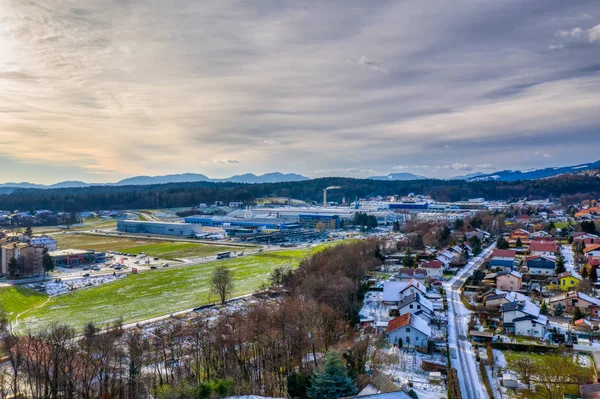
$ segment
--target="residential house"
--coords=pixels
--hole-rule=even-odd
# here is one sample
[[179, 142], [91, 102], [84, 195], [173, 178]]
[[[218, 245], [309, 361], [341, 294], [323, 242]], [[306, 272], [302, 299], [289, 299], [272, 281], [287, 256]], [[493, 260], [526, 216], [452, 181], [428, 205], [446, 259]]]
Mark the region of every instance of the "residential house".
[[56, 251], [57, 249], [57, 242], [53, 238], [45, 236], [40, 236], [42, 237], [35, 237], [30, 240], [30, 244], [33, 246], [46, 248], [48, 252], [49, 251]]
[[443, 278], [443, 263], [438, 260], [432, 260], [421, 263], [420, 267], [426, 271], [427, 276], [434, 280], [439, 280]]
[[359, 394], [360, 395], [344, 397], [339, 399], [411, 399], [411, 397], [406, 393], [402, 391], [395, 392], [379, 393], [373, 394], [363, 395]]
[[600, 316], [600, 300], [589, 295], [576, 291], [571, 291], [569, 292], [563, 293], [550, 298], [548, 299], [549, 309], [554, 310], [560, 303], [566, 313], [572, 313], [577, 307], [584, 313], [593, 316]]
[[558, 251], [558, 247], [556, 242], [551, 240], [534, 240], [530, 242], [529, 250], [532, 255], [547, 256], [555, 256]]
[[556, 263], [555, 259], [547, 256], [542, 256], [537, 255], [526, 257], [525, 261], [525, 265], [526, 265], [530, 274], [547, 275], [551, 276], [555, 276]]
[[399, 268], [397, 273], [396, 273], [395, 277], [400, 280], [409, 280], [413, 278], [414, 276], [414, 269], [413, 269], [409, 267], [401, 267], [403, 268]]
[[532, 240], [544, 239], [548, 239], [552, 237], [550, 234], [543, 230], [540, 230], [530, 234]]
[[399, 347], [427, 349], [428, 345], [428, 341], [431, 335], [431, 330], [426, 321], [421, 318], [416, 316], [411, 313], [406, 313], [390, 321], [386, 330], [388, 337], [388, 343], [391, 345], [398, 345]]
[[484, 303], [486, 307], [500, 307], [505, 304], [517, 301], [527, 301], [530, 299], [525, 295], [520, 293], [514, 292], [506, 292], [498, 290], [499, 292], [493, 295], [487, 296]]
[[578, 289], [579, 284], [582, 280], [582, 276], [573, 271], [567, 271], [559, 274], [558, 276], [560, 289], [564, 291], [569, 291]]
[[514, 333], [515, 335], [542, 338], [545, 334], [548, 321], [546, 317], [540, 314], [540, 308], [534, 304], [528, 301], [518, 301], [509, 303], [502, 305], [501, 310], [503, 317], [503, 325], [506, 331]]
[[425, 269], [421, 268], [415, 268], [414, 271], [413, 278], [419, 282], [423, 284], [424, 284], [427, 277], [427, 272]]
[[586, 244], [586, 246], [583, 251], [585, 256], [587, 257], [592, 256], [600, 256], [600, 244]]
[[405, 297], [416, 292], [426, 295], [427, 291], [425, 285], [415, 280], [408, 281], [384, 281], [383, 296], [382, 300], [384, 304], [396, 305]]
[[411, 313], [422, 318], [428, 322], [431, 318], [431, 314], [433, 313], [433, 305], [431, 301], [430, 301], [421, 294], [415, 292], [403, 298], [398, 304], [398, 311], [400, 315]]
[[357, 396], [362, 397], [370, 395], [374, 395], [386, 393], [402, 391], [394, 382], [382, 373], [374, 369], [370, 375], [362, 375], [357, 377], [357, 385], [360, 390]]
[[600, 237], [597, 235], [581, 232], [574, 232], [570, 235], [573, 237], [573, 243], [578, 244], [582, 242], [587, 245], [588, 244], [596, 244], [600, 243]]
[[516, 291], [521, 290], [522, 284], [522, 274], [516, 271], [502, 271], [497, 273], [496, 278], [496, 287], [501, 290], [510, 291]]
[[495, 248], [492, 252], [491, 258], [488, 264], [490, 269], [501, 268], [511, 270], [515, 267], [515, 261], [516, 251], [507, 249], [499, 249]]
[[523, 229], [517, 229], [512, 231], [508, 239], [509, 243], [516, 243], [517, 239], [520, 239], [521, 243], [525, 245], [525, 244], [529, 244], [530, 240], [530, 233], [527, 231]]

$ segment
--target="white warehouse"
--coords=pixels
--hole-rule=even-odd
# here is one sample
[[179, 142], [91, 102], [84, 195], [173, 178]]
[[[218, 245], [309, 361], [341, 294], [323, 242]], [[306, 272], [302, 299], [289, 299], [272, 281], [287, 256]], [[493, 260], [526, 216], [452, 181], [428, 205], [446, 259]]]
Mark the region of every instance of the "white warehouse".
[[119, 220], [117, 223], [117, 230], [122, 232], [133, 233], [141, 233], [188, 237], [192, 235], [201, 233], [202, 226], [200, 225], [187, 223], [165, 222], [142, 221], [132, 220]]

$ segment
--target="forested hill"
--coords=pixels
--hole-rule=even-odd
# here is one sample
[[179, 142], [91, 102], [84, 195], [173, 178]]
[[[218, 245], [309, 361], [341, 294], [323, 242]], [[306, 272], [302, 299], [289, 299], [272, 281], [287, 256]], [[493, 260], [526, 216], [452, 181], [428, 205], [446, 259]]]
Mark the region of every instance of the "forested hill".
[[600, 198], [600, 178], [582, 175], [566, 175], [558, 177], [531, 181], [501, 182], [486, 181], [478, 182], [467, 182], [459, 180], [435, 180], [389, 181], [343, 178], [324, 178], [294, 182], [254, 184], [197, 182], [138, 186], [95, 186], [79, 188], [43, 189], [18, 189], [9, 194], [0, 194], [0, 209], [26, 211], [36, 209], [46, 209], [58, 211], [76, 211], [110, 209], [133, 209], [156, 208], [158, 195], [159, 207], [186, 207], [204, 203], [239, 201], [249, 202], [256, 198], [272, 196], [287, 197], [309, 201], [322, 201], [322, 190], [329, 186], [342, 186], [340, 190], [333, 190], [328, 193], [328, 200], [340, 202], [343, 196], [348, 201], [368, 196], [383, 195], [427, 194], [439, 201], [454, 201], [468, 198], [483, 197], [489, 200], [519, 198], [541, 199], [552, 197], [566, 199]]

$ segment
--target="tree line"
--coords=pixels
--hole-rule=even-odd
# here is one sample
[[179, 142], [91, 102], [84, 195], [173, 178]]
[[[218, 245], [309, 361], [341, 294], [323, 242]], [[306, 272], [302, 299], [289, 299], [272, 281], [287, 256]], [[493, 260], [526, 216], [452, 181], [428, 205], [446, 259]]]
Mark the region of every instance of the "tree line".
[[8, 194], [0, 195], [0, 210], [22, 210], [45, 209], [70, 212], [75, 211], [113, 209], [139, 209], [161, 207], [191, 207], [201, 203], [240, 201], [250, 204], [258, 197], [285, 197], [320, 203], [323, 189], [329, 186], [341, 186], [341, 190], [335, 190], [328, 194], [328, 198], [332, 201], [342, 202], [342, 198], [361, 198], [380, 195], [406, 195], [410, 193], [426, 194], [439, 201], [455, 201], [477, 197], [484, 197], [491, 200], [502, 200], [510, 198], [521, 198], [540, 199], [552, 197], [563, 200], [598, 198], [600, 194], [600, 179], [583, 175], [567, 175], [558, 177], [540, 180], [508, 182], [485, 181], [481, 182], [469, 182], [458, 180], [441, 180], [387, 181], [364, 179], [340, 178], [322, 178], [296, 182], [254, 184], [205, 182], [177, 183], [137, 186], [95, 186], [79, 188], [45, 189], [18, 189]]
[[[294, 397], [328, 398], [321, 393], [327, 390], [328, 373], [336, 372], [344, 383], [343, 393], [355, 393], [354, 378], [365, 369], [366, 348], [355, 344], [353, 329], [349, 328], [357, 312], [365, 273], [381, 263], [378, 242], [360, 241], [326, 249], [303, 261], [297, 269], [275, 269], [269, 283], [291, 294], [283, 300], [267, 300], [244, 311], [222, 311], [215, 317], [203, 313], [190, 318], [176, 318], [144, 328], [123, 329], [119, 322], [102, 329], [88, 323], [81, 336], [71, 327], [56, 324], [44, 332], [20, 337], [5, 335], [4, 342], [9, 366], [0, 371], [0, 398], [19, 397], [84, 399], [93, 398], [139, 398], [152, 396], [158, 399], [177, 398], [214, 398], [237, 394], [253, 394], [269, 396], [282, 396], [287, 393]], [[343, 372], [339, 370], [340, 364], [345, 365]]]

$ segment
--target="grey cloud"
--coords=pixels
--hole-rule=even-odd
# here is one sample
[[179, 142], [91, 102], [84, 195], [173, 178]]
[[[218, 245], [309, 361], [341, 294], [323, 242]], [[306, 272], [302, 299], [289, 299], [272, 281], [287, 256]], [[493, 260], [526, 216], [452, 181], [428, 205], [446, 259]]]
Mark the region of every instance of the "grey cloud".
[[[256, 174], [281, 169], [285, 172], [317, 171], [351, 175], [387, 173], [400, 164], [416, 169], [421, 165], [482, 165], [511, 168], [545, 166], [544, 157], [530, 157], [534, 151], [567, 157], [576, 144], [569, 137], [587, 132], [587, 142], [598, 143], [600, 76], [598, 72], [597, 43], [556, 36], [556, 32], [581, 27], [589, 39], [595, 19], [567, 17], [598, 16], [600, 4], [552, 0], [541, 3], [517, 0], [472, 2], [468, 0], [366, 3], [358, 0], [318, 2], [310, 5], [289, 1], [261, 0], [254, 2], [180, 0], [174, 3], [132, 0], [110, 3], [82, 0], [72, 9], [73, 1], [43, 0], [33, 3], [10, 0], [0, 4], [4, 30], [0, 34], [0, 75], [10, 82], [0, 99], [0, 110], [10, 110], [18, 103], [27, 113], [3, 112], [0, 127], [6, 138], [15, 141], [7, 155], [21, 162], [44, 162], [126, 174], [160, 174], [163, 168], [180, 171], [193, 170], [216, 176], [228, 174], [235, 161]], [[23, 142], [24, 130], [42, 125], [51, 139], [39, 136]], [[597, 155], [591, 146], [583, 146], [577, 156], [594, 159]], [[27, 151], [30, 146], [44, 147], [45, 153]], [[440, 168], [440, 173], [453, 174], [454, 168]]]

